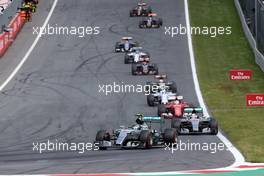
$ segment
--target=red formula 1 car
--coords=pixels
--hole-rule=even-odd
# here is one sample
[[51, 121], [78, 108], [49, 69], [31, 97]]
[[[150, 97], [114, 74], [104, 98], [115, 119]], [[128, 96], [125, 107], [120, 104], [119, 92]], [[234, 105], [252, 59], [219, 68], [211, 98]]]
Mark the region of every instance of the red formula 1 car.
[[184, 108], [189, 107], [191, 107], [191, 105], [187, 103], [182, 101], [183, 97], [181, 96], [177, 96], [177, 99], [174, 101], [169, 102], [166, 104], [160, 104], [158, 107], [158, 116], [161, 116], [167, 119], [179, 118], [183, 116], [183, 112]]

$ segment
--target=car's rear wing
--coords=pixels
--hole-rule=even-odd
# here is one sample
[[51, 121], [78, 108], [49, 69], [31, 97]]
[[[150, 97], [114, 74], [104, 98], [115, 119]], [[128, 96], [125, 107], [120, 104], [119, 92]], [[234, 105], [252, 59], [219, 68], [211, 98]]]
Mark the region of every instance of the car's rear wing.
[[138, 3], [138, 6], [146, 6], [147, 4], [143, 2], [142, 3]]
[[168, 100], [183, 100], [183, 96], [177, 96], [177, 94], [176, 93], [172, 93], [171, 96], [168, 97]]
[[158, 15], [155, 13], [151, 13], [147, 15], [150, 17], [154, 17]]
[[156, 75], [155, 78], [158, 79], [167, 79], [167, 75], [165, 74], [161, 74], [163, 75]]
[[144, 116], [143, 119], [144, 122], [159, 123], [161, 123], [165, 120], [161, 117], [157, 116]]
[[122, 40], [132, 40], [134, 38], [130, 37], [122, 37]]
[[203, 109], [199, 107], [195, 107], [197, 108], [184, 108], [184, 113], [190, 113], [194, 112], [199, 113], [203, 113]]
[[134, 51], [138, 50], [142, 50], [144, 48], [137, 46], [135, 47], [133, 47], [132, 50]]

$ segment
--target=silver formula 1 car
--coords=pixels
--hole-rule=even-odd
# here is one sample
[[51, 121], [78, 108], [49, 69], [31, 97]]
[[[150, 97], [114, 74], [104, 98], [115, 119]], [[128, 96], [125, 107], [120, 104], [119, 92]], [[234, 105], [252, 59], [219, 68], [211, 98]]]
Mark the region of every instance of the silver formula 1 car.
[[149, 53], [142, 50], [142, 47], [134, 47], [132, 52], [129, 52], [125, 54], [124, 61], [125, 64], [133, 63], [148, 62], [150, 61], [150, 55]]
[[203, 109], [199, 107], [192, 107], [194, 108], [186, 107], [188, 108], [184, 108], [183, 113], [184, 111], [182, 118], [178, 118], [172, 119], [172, 122], [171, 126], [177, 130], [178, 134], [191, 133], [208, 133], [214, 135], [216, 135], [218, 132], [218, 123], [215, 118], [211, 117], [207, 117], [203, 115]]
[[139, 46], [138, 42], [133, 42], [132, 40], [134, 39], [131, 37], [122, 37], [122, 40], [120, 42], [116, 42], [115, 48], [115, 52], [130, 52], [132, 51], [134, 47], [138, 47]]
[[134, 8], [131, 10], [130, 11], [130, 17], [134, 17], [147, 16], [151, 13], [152, 13], [152, 10], [150, 6], [146, 6], [148, 5], [145, 3], [138, 3], [138, 5]]
[[162, 87], [167, 86], [172, 93], [177, 93], [177, 86], [175, 82], [173, 81], [168, 81], [167, 77], [168, 76], [164, 74], [162, 75], [156, 75], [155, 77], [156, 81], [149, 81], [145, 84], [150, 86], [146, 86], [149, 87], [150, 90], [154, 90], [152, 88], [154, 85], [157, 89], [158, 88]]
[[139, 22], [139, 28], [160, 28], [163, 24], [163, 22], [161, 18], [157, 18], [156, 16], [158, 15], [155, 14], [148, 14], [150, 15]]
[[[98, 145], [100, 150], [105, 150], [109, 148], [137, 148], [148, 149], [154, 146], [162, 146], [166, 143], [168, 145], [175, 144], [177, 141], [177, 135], [176, 130], [172, 128], [168, 128], [163, 130], [164, 123], [164, 119], [160, 117], [153, 117], [147, 116], [143, 117], [140, 113], [137, 116], [136, 124], [135, 124], [130, 127], [126, 127], [122, 126], [118, 129], [112, 131], [114, 132], [109, 132], [105, 130], [98, 131], [96, 136], [95, 145]], [[152, 123], [157, 123], [160, 125], [160, 129], [152, 129]]]
[[150, 106], [154, 106], [160, 104], [164, 104], [164, 105], [172, 101], [173, 101], [177, 100], [177, 97], [176, 93], [173, 93], [169, 91], [168, 87], [165, 86], [163, 87], [158, 88], [157, 92], [152, 93], [148, 95], [147, 96], [147, 104]]

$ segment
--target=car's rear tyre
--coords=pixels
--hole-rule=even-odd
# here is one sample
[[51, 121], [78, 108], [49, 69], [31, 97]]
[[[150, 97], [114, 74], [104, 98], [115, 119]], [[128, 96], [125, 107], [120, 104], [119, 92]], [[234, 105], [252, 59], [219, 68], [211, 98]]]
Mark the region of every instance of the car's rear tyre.
[[211, 134], [213, 135], [217, 135], [218, 131], [218, 121], [217, 123], [216, 119], [212, 118], [210, 122], [210, 126]]
[[130, 17], [133, 17], [134, 15], [132, 11], [130, 11]]
[[159, 20], [159, 26], [162, 26], [163, 24], [163, 22], [161, 18]]
[[[96, 139], [94, 140], [99, 141], [104, 141], [105, 140], [110, 141], [108, 133], [107, 134], [106, 130], [99, 130], [96, 135]], [[107, 150], [107, 147], [99, 147], [99, 150]]]
[[167, 128], [169, 129], [165, 129], [164, 132], [164, 142], [168, 145], [173, 145], [177, 143], [177, 136], [178, 138], [177, 134], [176, 129], [172, 128]]
[[136, 75], [137, 67], [137, 65], [133, 63], [131, 67], [131, 69], [132, 75]]
[[170, 88], [173, 93], [177, 93], [177, 86], [175, 82], [172, 82], [171, 86], [170, 87]]
[[124, 61], [125, 64], [129, 64], [130, 63], [129, 60], [129, 56], [125, 56]]
[[166, 113], [167, 111], [167, 109], [165, 105], [163, 104], [159, 104], [158, 107], [157, 115], [160, 116], [163, 114], [161, 113]]
[[181, 120], [178, 118], [173, 118], [171, 121], [171, 128], [177, 129], [176, 130], [179, 135], [181, 132]]
[[157, 64], [154, 64], [154, 71], [155, 71], [154, 75], [158, 75], [159, 73], [158, 67]]
[[139, 23], [139, 28], [143, 28], [143, 22], [141, 20]]
[[150, 94], [151, 95], [147, 95], [147, 104], [152, 107], [153, 106], [155, 106], [155, 97], [154, 96]]
[[149, 6], [147, 10], [149, 14], [152, 13], [152, 8], [150, 7]]
[[142, 130], [140, 133], [139, 139], [141, 143], [142, 143], [144, 148], [146, 149], [150, 149], [151, 148], [153, 143], [152, 136], [150, 132], [151, 131], [146, 130]]

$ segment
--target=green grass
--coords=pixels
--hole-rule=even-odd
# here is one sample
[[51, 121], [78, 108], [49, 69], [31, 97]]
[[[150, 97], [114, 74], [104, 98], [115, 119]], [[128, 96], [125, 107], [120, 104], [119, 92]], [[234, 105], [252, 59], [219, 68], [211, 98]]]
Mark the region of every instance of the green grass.
[[[220, 126], [229, 138], [240, 150], [245, 156], [247, 161], [254, 162], [264, 162], [264, 107], [250, 108], [246, 108], [245, 94], [250, 93], [264, 93], [264, 74], [255, 62], [253, 53], [244, 35], [240, 21], [233, 0], [189, 0], [189, 5], [191, 22], [191, 26], [232, 26], [232, 34], [219, 36], [215, 38], [199, 35], [193, 35], [193, 42], [199, 81], [205, 101], [213, 115], [218, 119]], [[228, 71], [231, 69], [251, 69], [254, 73], [252, 81], [230, 81], [228, 77]]]

